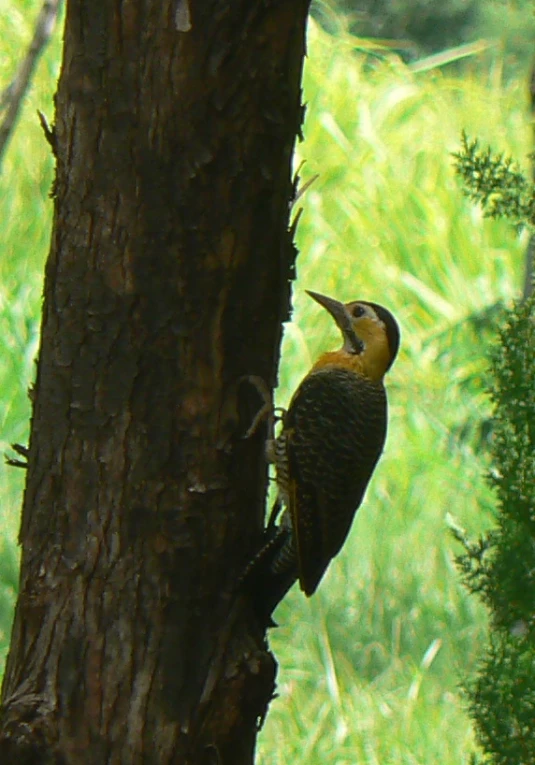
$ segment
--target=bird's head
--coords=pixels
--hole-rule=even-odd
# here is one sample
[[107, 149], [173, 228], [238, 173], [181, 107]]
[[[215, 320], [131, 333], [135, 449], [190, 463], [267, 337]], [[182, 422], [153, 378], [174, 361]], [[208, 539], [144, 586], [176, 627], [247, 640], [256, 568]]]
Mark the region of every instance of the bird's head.
[[362, 357], [362, 361], [369, 360], [377, 370], [381, 377], [392, 365], [398, 352], [400, 340], [400, 333], [398, 325], [392, 314], [385, 308], [375, 303], [361, 300], [345, 303], [312, 291], [307, 290], [307, 293], [330, 313], [340, 330], [344, 341], [341, 351], [347, 354]]

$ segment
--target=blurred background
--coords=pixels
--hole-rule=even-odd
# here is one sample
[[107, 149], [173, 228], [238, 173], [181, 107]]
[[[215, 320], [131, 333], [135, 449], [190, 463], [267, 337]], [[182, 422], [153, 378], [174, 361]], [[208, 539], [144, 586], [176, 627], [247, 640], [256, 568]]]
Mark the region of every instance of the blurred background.
[[[454, 173], [452, 153], [460, 149], [462, 130], [514, 158], [529, 172], [532, 132], [528, 88], [535, 30], [533, 3], [488, 0], [318, 0], [313, 3], [304, 80], [306, 122], [294, 163], [307, 187], [295, 206], [303, 210], [296, 237], [299, 249], [292, 321], [285, 326], [278, 404], [284, 405], [316, 356], [339, 341], [328, 315], [303, 292], [306, 287], [344, 300], [365, 299], [385, 304], [398, 318], [402, 329], [402, 351], [388, 378], [391, 417], [388, 444], [346, 545], [311, 601], [294, 590], [275, 613], [280, 626], [270, 633], [270, 644], [280, 664], [278, 692], [260, 737], [259, 760], [263, 765], [337, 763], [458, 765], [468, 759], [473, 737], [458, 685], [475, 667], [486, 637], [485, 611], [461, 586], [453, 559], [459, 551], [447, 527], [452, 520], [474, 534], [492, 523], [494, 498], [484, 479], [490, 467], [487, 448], [492, 427], [485, 383], [488, 354], [502, 307], [521, 294], [527, 237], [505, 222], [485, 219], [464, 197]], [[38, 67], [0, 171], [0, 453], [13, 442], [26, 443], [30, 410], [27, 389], [33, 378], [38, 339], [43, 272], [51, 228], [53, 161], [35, 112], [39, 109], [53, 122], [53, 97], [61, 55], [61, 19]], [[17, 536], [24, 474], [0, 462], [0, 674], [5, 660], [18, 576]], [[9, 85], [32, 35], [41, 0], [0, 0], [0, 92]]]

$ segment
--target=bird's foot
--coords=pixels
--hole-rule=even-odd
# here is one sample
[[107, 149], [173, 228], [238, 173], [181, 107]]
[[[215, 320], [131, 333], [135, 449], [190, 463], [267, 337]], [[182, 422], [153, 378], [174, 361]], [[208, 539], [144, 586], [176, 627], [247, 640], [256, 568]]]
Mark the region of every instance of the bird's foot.
[[268, 439], [273, 437], [274, 429], [274, 409], [272, 392], [263, 378], [256, 375], [246, 375], [243, 379], [251, 384], [256, 390], [262, 400], [262, 405], [254, 417], [250, 426], [242, 438], [247, 439], [252, 437], [257, 431], [262, 422], [267, 421], [268, 429]]
[[274, 431], [275, 423], [283, 420], [286, 413], [285, 409], [281, 407], [275, 407], [273, 401], [273, 396], [271, 390], [261, 376], [253, 375], [246, 375], [241, 379], [250, 383], [256, 390], [262, 400], [262, 405], [254, 417], [250, 426], [242, 438], [247, 439], [254, 435], [257, 431], [262, 422], [267, 421], [268, 429], [268, 440], [274, 440]]

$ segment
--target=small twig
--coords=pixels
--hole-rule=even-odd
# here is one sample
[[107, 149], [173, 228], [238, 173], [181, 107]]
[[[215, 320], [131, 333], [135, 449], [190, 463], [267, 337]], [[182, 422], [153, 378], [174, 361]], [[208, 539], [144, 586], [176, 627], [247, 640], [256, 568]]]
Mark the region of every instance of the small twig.
[[32, 40], [25, 57], [12, 81], [0, 96], [0, 111], [6, 113], [0, 128], [0, 164], [18, 116], [24, 96], [29, 87], [30, 81], [38, 60], [53, 32], [62, 0], [44, 0], [41, 10], [38, 16]]
[[291, 206], [293, 207], [297, 201], [301, 198], [312, 184], [320, 177], [319, 172], [318, 174], [313, 175], [310, 179], [297, 189], [296, 193]]
[[28, 467], [29, 449], [23, 445], [16, 443], [11, 444], [11, 446], [14, 451], [18, 454], [24, 458], [24, 460], [20, 460], [18, 459], [5, 456], [5, 461], [7, 465], [20, 468], [27, 469]]
[[9, 466], [25, 469], [28, 469], [28, 464], [20, 460], [13, 458], [7, 457], [6, 455], [5, 459], [5, 463]]
[[55, 134], [54, 129], [50, 127], [47, 120], [45, 115], [39, 110], [37, 110], [39, 121], [44, 134], [47, 141], [51, 147], [55, 156], [56, 153], [56, 145]]

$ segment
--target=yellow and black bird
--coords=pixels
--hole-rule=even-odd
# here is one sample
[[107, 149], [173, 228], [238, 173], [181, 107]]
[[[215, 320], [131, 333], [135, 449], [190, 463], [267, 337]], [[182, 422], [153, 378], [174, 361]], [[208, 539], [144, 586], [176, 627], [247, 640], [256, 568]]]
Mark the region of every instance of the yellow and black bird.
[[[342, 547], [385, 443], [387, 428], [387, 399], [383, 381], [398, 352], [400, 335], [396, 320], [388, 310], [377, 304], [361, 300], [344, 304], [331, 298], [308, 290], [309, 295], [331, 314], [342, 334], [343, 344], [340, 349], [322, 355], [298, 387], [282, 419], [282, 431], [271, 444], [270, 457], [275, 464], [278, 495], [266, 532], [268, 541], [256, 559], [265, 561], [260, 596], [268, 599], [263, 605], [268, 616], [296, 579], [307, 596], [314, 593], [330, 562]], [[285, 507], [280, 525], [275, 525], [276, 516]]]

